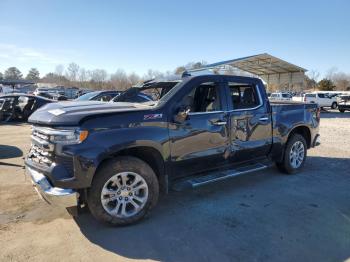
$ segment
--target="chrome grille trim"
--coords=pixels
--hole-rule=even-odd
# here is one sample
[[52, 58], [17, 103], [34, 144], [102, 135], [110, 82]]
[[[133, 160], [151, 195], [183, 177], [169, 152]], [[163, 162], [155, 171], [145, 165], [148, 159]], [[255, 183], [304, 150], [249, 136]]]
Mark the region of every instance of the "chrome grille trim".
[[53, 162], [53, 156], [54, 146], [53, 144], [49, 142], [50, 136], [49, 137], [50, 132], [47, 131], [50, 129], [40, 127], [32, 126], [32, 133], [31, 137], [32, 141], [32, 145], [29, 154], [29, 159], [30, 159], [34, 162], [40, 164], [44, 164], [48, 166], [50, 166]]

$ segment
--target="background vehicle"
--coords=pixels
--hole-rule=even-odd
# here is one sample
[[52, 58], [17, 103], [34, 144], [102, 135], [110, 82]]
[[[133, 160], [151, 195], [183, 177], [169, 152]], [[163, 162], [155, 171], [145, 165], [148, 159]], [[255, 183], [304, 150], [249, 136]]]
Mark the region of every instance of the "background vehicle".
[[45, 92], [36, 92], [34, 95], [36, 96], [45, 97], [45, 98], [53, 100], [53, 95], [49, 93]]
[[273, 92], [269, 98], [271, 101], [291, 101], [292, 99], [292, 98], [291, 94], [284, 92], [275, 92], [274, 94]]
[[115, 97], [119, 95], [122, 92], [118, 91], [93, 91], [95, 92], [90, 92], [83, 95], [75, 99], [77, 101], [98, 101], [107, 102], [111, 100]]
[[339, 96], [338, 105], [338, 110], [342, 113], [344, 113], [346, 111], [350, 111], [350, 94], [348, 95], [343, 95]]
[[53, 100], [60, 101], [64, 101], [68, 100], [68, 96], [66, 94], [70, 95], [74, 94], [75, 88], [73, 92], [70, 87], [66, 92], [66, 89], [64, 87], [58, 86], [60, 87], [50, 88], [41, 88], [43, 87], [38, 88], [34, 91], [33, 95], [38, 96], [44, 97]]
[[303, 102], [304, 100], [304, 94], [302, 93], [298, 93], [300, 94], [293, 95], [292, 100], [293, 101], [299, 102]]
[[12, 120], [21, 121], [26, 121], [31, 114], [37, 109], [46, 104], [54, 101], [42, 97], [25, 94], [9, 94], [0, 97], [0, 101], [2, 101], [0, 104], [0, 121], [5, 122], [14, 121]]
[[140, 220], [155, 206], [160, 192], [166, 192], [170, 189], [179, 190], [194, 187], [250, 172], [264, 169], [274, 162], [281, 171], [290, 174], [300, 171], [305, 162], [307, 149], [319, 145], [319, 133], [320, 110], [316, 104], [294, 103], [269, 103], [262, 80], [254, 78], [216, 75], [204, 75], [200, 76], [187, 76], [176, 82], [163, 82], [159, 84], [155, 82], [151, 85], [167, 88], [166, 94], [152, 104], [131, 103], [71, 102], [50, 104], [36, 111], [28, 120], [33, 124], [32, 147], [25, 161], [27, 171], [38, 190], [47, 201], [58, 205], [69, 206], [86, 203], [92, 213], [98, 220], [115, 225], [131, 224]]
[[14, 92], [14, 88], [4, 85], [5, 86], [0, 85], [0, 95], [4, 95], [7, 94], [12, 93]]
[[76, 87], [64, 87], [65, 92], [64, 96], [68, 98], [66, 99], [76, 99], [78, 97], [81, 90], [82, 89], [80, 89]]
[[338, 104], [337, 103], [337, 98], [335, 97], [330, 97], [325, 93], [317, 92], [313, 92], [315, 93], [306, 93], [304, 96], [304, 102], [309, 103], [314, 103], [318, 104], [321, 108], [325, 107], [329, 107], [333, 109], [336, 109]]
[[36, 88], [34, 92], [33, 91], [33, 95], [38, 96], [40, 94], [49, 93], [49, 88], [45, 88], [41, 87], [40, 88]]

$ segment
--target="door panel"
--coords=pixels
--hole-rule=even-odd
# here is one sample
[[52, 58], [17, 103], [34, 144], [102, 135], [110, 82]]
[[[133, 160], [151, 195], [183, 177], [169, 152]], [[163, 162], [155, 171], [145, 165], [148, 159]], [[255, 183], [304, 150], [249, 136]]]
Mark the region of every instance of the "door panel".
[[272, 123], [270, 110], [270, 106], [267, 99], [263, 100], [262, 98], [267, 96], [259, 93], [259, 83], [249, 79], [241, 80], [233, 77], [227, 82], [228, 106], [232, 109], [229, 113], [230, 123], [230, 138], [231, 144], [230, 149], [230, 160], [233, 162], [238, 162], [247, 161], [267, 156], [271, 148], [272, 142]]
[[[208, 77], [208, 81], [204, 78], [199, 81], [195, 79], [184, 88], [186, 91], [178, 101], [180, 108], [186, 108], [189, 112], [186, 119], [177, 123], [174, 121], [169, 124], [169, 129], [171, 156], [172, 175], [175, 177], [180, 177], [214, 168], [218, 168], [226, 162], [229, 156], [230, 139], [229, 138], [229, 120], [227, 114], [227, 109], [226, 90], [219, 77], [214, 77], [219, 80], [213, 82], [213, 77]], [[176, 115], [178, 111], [173, 113]]]
[[224, 164], [228, 156], [230, 143], [229, 138], [227, 113], [221, 112], [209, 112], [207, 113], [194, 113], [189, 115], [187, 120], [181, 124], [172, 123], [169, 129], [171, 141], [171, 159], [174, 176], [179, 177], [213, 168], [217, 168]]
[[233, 162], [247, 161], [250, 160], [268, 155], [272, 142], [272, 131], [270, 115], [265, 112], [264, 108], [254, 110], [240, 111], [236, 112], [234, 111], [230, 113], [231, 129], [231, 158]]

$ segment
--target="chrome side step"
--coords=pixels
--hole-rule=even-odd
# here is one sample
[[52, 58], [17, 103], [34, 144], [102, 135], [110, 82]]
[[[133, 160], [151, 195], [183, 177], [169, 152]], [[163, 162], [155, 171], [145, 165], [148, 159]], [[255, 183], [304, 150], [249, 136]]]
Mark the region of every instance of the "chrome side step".
[[255, 163], [257, 164], [253, 164], [246, 166], [241, 167], [234, 169], [216, 171], [209, 173], [209, 174], [192, 178], [186, 180], [182, 180], [178, 182], [173, 185], [172, 189], [176, 191], [179, 191], [190, 188], [194, 188], [210, 183], [226, 179], [240, 175], [256, 171], [262, 170], [268, 168], [268, 165], [267, 165], [260, 163]]

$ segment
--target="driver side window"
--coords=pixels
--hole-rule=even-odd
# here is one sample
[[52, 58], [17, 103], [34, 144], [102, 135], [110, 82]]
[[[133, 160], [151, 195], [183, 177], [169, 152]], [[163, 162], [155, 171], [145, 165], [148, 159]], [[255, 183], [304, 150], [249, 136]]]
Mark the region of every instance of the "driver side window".
[[206, 112], [221, 111], [222, 107], [220, 100], [220, 94], [219, 90], [220, 86], [219, 83], [211, 82], [207, 82], [199, 85], [194, 88], [183, 100], [183, 104], [186, 108], [190, 109], [190, 113]]

